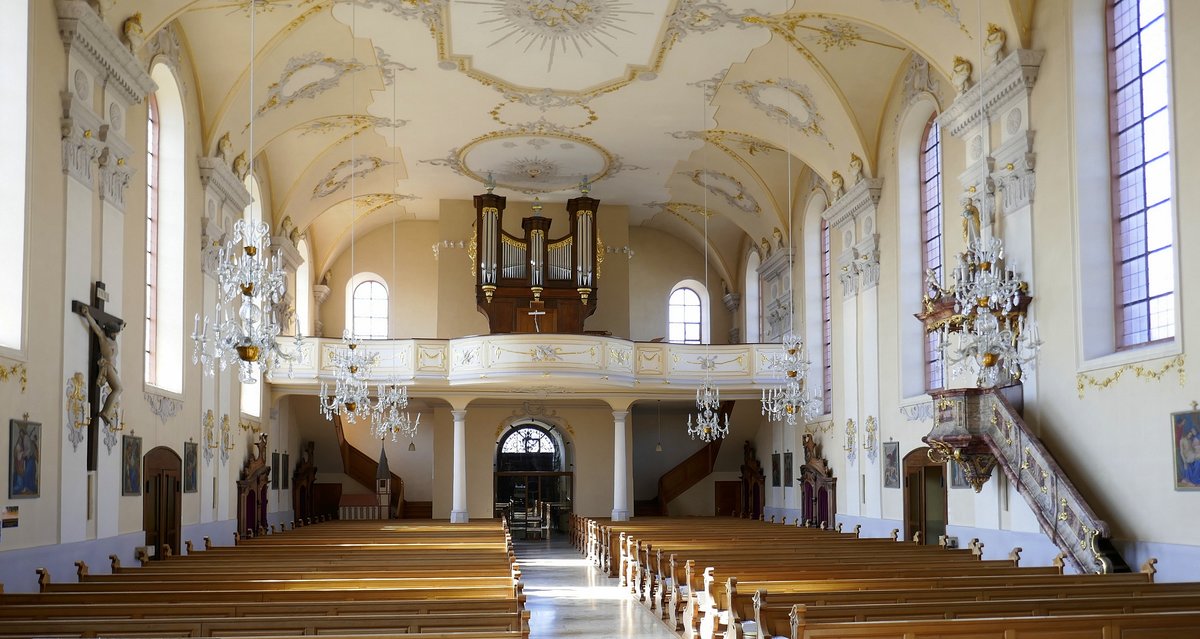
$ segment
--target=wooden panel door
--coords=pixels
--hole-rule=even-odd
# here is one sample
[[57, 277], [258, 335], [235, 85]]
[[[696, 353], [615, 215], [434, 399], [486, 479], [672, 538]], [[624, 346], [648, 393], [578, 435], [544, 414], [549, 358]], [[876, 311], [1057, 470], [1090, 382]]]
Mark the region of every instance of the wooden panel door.
[[904, 491], [905, 539], [911, 540], [916, 532], [920, 532], [922, 543], [928, 545], [936, 545], [940, 537], [946, 534], [948, 505], [945, 466], [929, 460], [927, 446], [910, 452], [904, 459]]
[[146, 545], [154, 548], [154, 557], [160, 559], [164, 557], [164, 545], [169, 545], [173, 553], [180, 553], [181, 523], [181, 498], [182, 486], [181, 473], [182, 461], [179, 455], [168, 447], [158, 447], [145, 454], [144, 461], [143, 526], [146, 537]]
[[720, 516], [730, 516], [742, 510], [741, 497], [741, 482], [737, 480], [714, 481], [714, 504], [715, 515]]

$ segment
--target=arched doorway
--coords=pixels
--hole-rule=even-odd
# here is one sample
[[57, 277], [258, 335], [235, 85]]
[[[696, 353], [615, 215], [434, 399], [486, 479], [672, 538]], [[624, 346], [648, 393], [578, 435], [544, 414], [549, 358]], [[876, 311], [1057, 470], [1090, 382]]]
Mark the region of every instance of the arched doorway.
[[573, 494], [573, 473], [568, 471], [566, 443], [561, 433], [551, 425], [530, 421], [514, 423], [497, 443], [494, 485], [494, 516], [505, 517], [514, 536], [537, 537], [546, 536], [555, 530], [566, 530], [568, 513], [572, 512]]
[[911, 540], [916, 532], [921, 532], [921, 543], [928, 545], [937, 544], [940, 537], [946, 534], [947, 516], [947, 491], [945, 466], [931, 461], [928, 455], [929, 447], [922, 447], [909, 452], [904, 459], [904, 498], [905, 538]]
[[173, 553], [178, 553], [180, 549], [181, 521], [181, 474], [182, 460], [176, 452], [169, 448], [160, 446], [153, 449], [144, 456], [143, 462], [145, 478], [145, 488], [143, 500], [143, 526], [146, 537], [146, 546], [154, 548], [154, 558], [161, 559], [165, 557], [164, 546], [169, 545]]

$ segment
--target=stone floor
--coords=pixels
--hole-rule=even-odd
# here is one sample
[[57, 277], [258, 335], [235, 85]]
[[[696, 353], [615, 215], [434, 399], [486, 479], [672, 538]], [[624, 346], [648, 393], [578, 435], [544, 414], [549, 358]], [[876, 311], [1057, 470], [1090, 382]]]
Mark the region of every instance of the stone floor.
[[678, 639], [655, 615], [630, 597], [625, 590], [618, 587], [618, 581], [600, 573], [575, 550], [563, 535], [548, 541], [515, 541], [516, 551], [521, 568], [528, 608], [531, 612], [531, 639], [573, 638], [588, 639], [628, 638], [645, 639]]

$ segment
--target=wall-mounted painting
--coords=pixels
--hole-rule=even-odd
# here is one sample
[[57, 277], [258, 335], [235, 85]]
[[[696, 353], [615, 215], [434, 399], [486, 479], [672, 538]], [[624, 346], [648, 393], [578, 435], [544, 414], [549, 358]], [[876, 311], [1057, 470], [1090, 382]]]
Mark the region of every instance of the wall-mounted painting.
[[26, 420], [10, 419], [10, 435], [8, 497], [12, 499], [19, 498], [36, 498], [40, 496], [40, 470], [41, 424]]
[[781, 486], [780, 463], [780, 453], [773, 453], [771, 457], [772, 487], [777, 487]]
[[793, 452], [784, 452], [784, 475], [783, 484], [785, 488], [791, 487], [793, 480]]
[[1200, 411], [1190, 411], [1172, 414], [1172, 438], [1174, 443], [1175, 463], [1175, 490], [1200, 490]]
[[198, 444], [194, 442], [184, 442], [184, 449], [183, 476], [183, 493], [197, 493], [197, 474], [198, 464], [197, 460], [198, 452]]
[[124, 435], [122, 439], [122, 496], [140, 496], [142, 492], [142, 437]]
[[286, 452], [282, 454], [280, 470], [281, 482], [281, 488], [285, 490], [289, 489], [289, 478], [290, 474], [289, 470], [290, 456]]
[[886, 488], [901, 488], [900, 471], [899, 442], [882, 442], [884, 464], [883, 465], [883, 486]]
[[278, 490], [280, 487], [280, 455], [278, 451], [272, 452], [271, 468], [270, 466], [271, 479], [270, 481], [272, 490]]
[[971, 487], [965, 477], [961, 464], [953, 459], [948, 462], [949, 467], [950, 483], [950, 488], [955, 489], [963, 489]]

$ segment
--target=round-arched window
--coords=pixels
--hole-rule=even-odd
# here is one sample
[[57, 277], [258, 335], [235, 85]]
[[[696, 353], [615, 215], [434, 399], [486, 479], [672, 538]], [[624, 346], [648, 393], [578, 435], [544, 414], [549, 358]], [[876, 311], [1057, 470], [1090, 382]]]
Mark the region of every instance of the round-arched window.
[[556, 471], [561, 469], [558, 441], [548, 430], [532, 424], [526, 424], [513, 429], [502, 439], [499, 446], [498, 463], [498, 470], [507, 471], [529, 470], [534, 471]]

